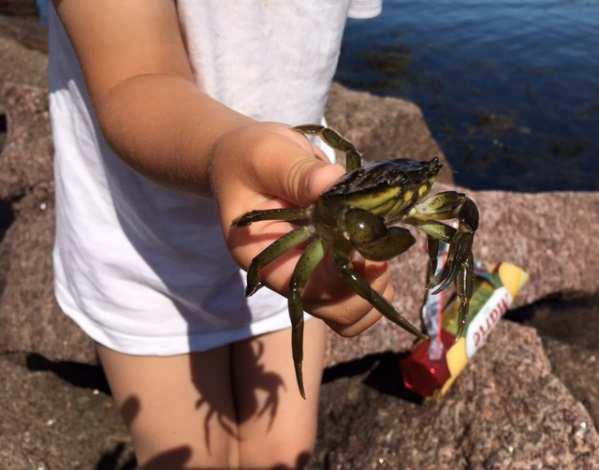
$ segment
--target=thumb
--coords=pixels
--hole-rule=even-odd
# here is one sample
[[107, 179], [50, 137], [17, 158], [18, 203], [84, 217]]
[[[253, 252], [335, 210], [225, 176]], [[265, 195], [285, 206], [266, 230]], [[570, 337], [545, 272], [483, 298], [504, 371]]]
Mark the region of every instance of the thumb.
[[342, 165], [326, 163], [310, 154], [304, 154], [289, 158], [279, 158], [277, 165], [273, 165], [270, 184], [264, 181], [269, 188], [272, 195], [280, 198], [300, 207], [305, 207], [313, 203], [322, 193], [328, 189], [346, 172]]

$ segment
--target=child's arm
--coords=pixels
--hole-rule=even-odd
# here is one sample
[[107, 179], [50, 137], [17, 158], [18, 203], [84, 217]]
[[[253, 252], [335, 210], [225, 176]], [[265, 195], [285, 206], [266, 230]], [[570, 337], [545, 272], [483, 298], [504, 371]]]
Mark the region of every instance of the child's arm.
[[175, 3], [171, 0], [64, 0], [56, 3], [59, 14], [76, 49], [99, 121], [106, 137], [121, 157], [140, 172], [160, 182], [206, 194], [210, 191], [208, 180], [208, 165], [211, 148], [220, 136], [237, 128], [250, 124], [252, 120], [226, 107], [202, 93], [196, 87], [179, 28]]
[[[196, 85], [181, 36], [174, 0], [54, 0], [57, 10], [76, 49], [100, 124], [106, 137], [118, 154], [131, 166], [143, 174], [163, 184], [204, 195], [213, 195], [218, 201], [224, 233], [232, 253], [239, 264], [247, 269], [252, 258], [272, 241], [273, 228], [279, 234], [289, 229], [285, 224], [254, 224], [251, 237], [230, 230], [232, 220], [250, 210], [277, 207], [288, 203], [304, 206], [311, 202], [344, 172], [340, 166], [327, 164], [313, 156], [316, 152], [305, 138], [281, 124], [259, 122], [240, 114], [202, 93]], [[342, 334], [357, 334], [379, 318], [366, 302], [340, 288], [337, 278], [325, 262], [314, 275], [319, 279], [318, 288], [308, 288], [306, 308], [326, 320]], [[265, 281], [277, 291], [284, 293], [298, 255], [264, 272]], [[389, 297], [392, 291], [384, 267], [379, 263], [367, 263], [363, 273], [375, 289]]]

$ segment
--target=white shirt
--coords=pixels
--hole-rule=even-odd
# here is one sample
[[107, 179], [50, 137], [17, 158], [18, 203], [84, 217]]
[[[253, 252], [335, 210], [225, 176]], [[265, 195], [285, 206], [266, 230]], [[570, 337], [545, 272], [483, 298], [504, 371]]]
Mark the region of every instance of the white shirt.
[[[49, 17], [50, 59], [50, 105], [55, 151], [56, 209], [57, 224], [54, 257], [56, 296], [63, 311], [77, 322], [93, 339], [106, 346], [125, 353], [166, 355], [213, 348], [236, 340], [289, 326], [286, 299], [264, 287], [247, 300], [244, 296], [245, 273], [231, 259], [221, 233], [214, 200], [176, 192], [152, 182], [125, 165], [111, 149], [100, 130], [74, 50], [52, 6]], [[188, 53], [199, 87], [212, 97], [238, 111], [259, 120], [277, 121], [294, 125], [321, 121], [338, 57], [346, 16], [367, 17], [379, 14], [382, 0], [237, 0], [231, 3], [220, 0], [178, 0], [177, 7]]]

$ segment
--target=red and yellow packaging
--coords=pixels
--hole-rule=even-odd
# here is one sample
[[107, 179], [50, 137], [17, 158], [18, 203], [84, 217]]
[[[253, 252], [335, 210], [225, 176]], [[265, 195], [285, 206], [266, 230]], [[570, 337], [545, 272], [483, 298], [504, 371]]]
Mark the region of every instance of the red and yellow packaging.
[[488, 269], [479, 264], [475, 270], [475, 284], [467, 318], [466, 335], [456, 339], [458, 315], [455, 300], [443, 298], [448, 294], [441, 293], [435, 296], [429, 295], [423, 309], [423, 316], [427, 331], [431, 339], [419, 342], [406, 358], [399, 361], [405, 387], [424, 397], [439, 397], [445, 394], [469, 361], [484, 344], [499, 320], [506, 312], [516, 296], [528, 279], [528, 274], [520, 268], [510, 263], [503, 262]]

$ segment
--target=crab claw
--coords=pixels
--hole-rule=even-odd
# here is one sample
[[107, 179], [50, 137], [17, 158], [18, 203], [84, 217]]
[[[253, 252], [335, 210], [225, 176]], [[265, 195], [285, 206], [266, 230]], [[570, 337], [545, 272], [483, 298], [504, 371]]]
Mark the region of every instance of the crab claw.
[[465, 332], [467, 316], [469, 310], [470, 300], [472, 296], [474, 282], [473, 273], [474, 269], [473, 264], [473, 257], [469, 256], [466, 261], [462, 264], [458, 274], [458, 277], [456, 285], [458, 308], [458, 324], [457, 337], [463, 336]]
[[478, 209], [471, 199], [464, 197], [463, 201], [459, 206], [457, 213], [458, 223], [458, 227], [455, 234], [449, 242], [449, 253], [447, 257], [447, 261], [442, 271], [431, 279], [429, 288], [433, 290], [432, 294], [437, 294], [448, 287], [456, 278], [458, 274], [472, 256], [472, 243], [474, 239], [474, 233], [478, 227]]
[[433, 289], [432, 294], [436, 294], [449, 287], [456, 278], [462, 266], [468, 259], [471, 255], [473, 238], [473, 233], [463, 232], [458, 229], [457, 233], [451, 241], [447, 260], [441, 272], [432, 278], [429, 285], [429, 289]]

